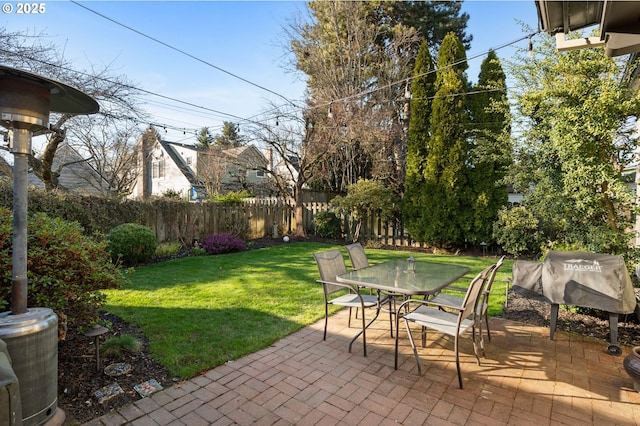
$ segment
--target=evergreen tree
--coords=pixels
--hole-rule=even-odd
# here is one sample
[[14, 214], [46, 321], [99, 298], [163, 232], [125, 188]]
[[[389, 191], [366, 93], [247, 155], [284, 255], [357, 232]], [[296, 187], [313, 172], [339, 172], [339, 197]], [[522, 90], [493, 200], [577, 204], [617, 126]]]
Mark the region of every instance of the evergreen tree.
[[470, 180], [472, 209], [474, 216], [471, 230], [466, 239], [477, 244], [482, 241], [490, 242], [492, 238], [492, 229], [499, 209], [507, 203], [506, 185], [503, 181], [508, 167], [512, 162], [512, 147], [510, 141], [510, 117], [506, 89], [506, 77], [496, 53], [490, 51], [481, 66], [478, 82], [469, 98], [472, 116], [472, 136]]
[[398, 22], [416, 29], [435, 55], [438, 50], [446, 34], [453, 32], [462, 42], [467, 50], [470, 46], [472, 36], [466, 34], [466, 28], [469, 17], [468, 13], [461, 13], [462, 1], [426, 1], [404, 0], [402, 1], [381, 2], [387, 10], [388, 15]]
[[210, 147], [213, 143], [214, 140], [207, 127], [203, 127], [200, 131], [197, 137], [197, 139], [196, 146], [200, 148], [206, 148]]
[[463, 244], [465, 236], [471, 227], [472, 213], [469, 208], [469, 187], [467, 166], [469, 157], [469, 145], [467, 137], [466, 125], [469, 121], [465, 95], [468, 87], [465, 71], [467, 67], [465, 50], [461, 42], [452, 32], [445, 36], [439, 51], [436, 78], [436, 92], [432, 105], [429, 145], [424, 175], [426, 180], [423, 189], [424, 198], [423, 213], [426, 220], [422, 221], [423, 225], [415, 237], [421, 241], [439, 247], [444, 247]]
[[408, 136], [405, 186], [402, 210], [406, 227], [414, 238], [418, 238], [421, 234], [421, 229], [425, 226], [423, 222], [430, 219], [424, 215], [423, 207], [427, 201], [423, 191], [425, 182], [424, 169], [428, 153], [430, 125], [431, 105], [434, 92], [436, 74], [434, 70], [434, 64], [429, 49], [428, 43], [424, 41], [421, 45], [414, 67], [414, 76], [411, 87], [412, 98], [410, 102], [410, 118]]
[[321, 146], [326, 154], [314, 187], [341, 192], [361, 178], [382, 180], [400, 195], [406, 178], [407, 126], [403, 112], [405, 85], [396, 83], [409, 78], [412, 74], [421, 40], [426, 40], [433, 55], [447, 32], [453, 31], [467, 42], [471, 39], [464, 34], [468, 15], [462, 13], [459, 2], [388, 1], [361, 1], [355, 2], [334, 0], [330, 1], [313, 1], [308, 3], [309, 16], [307, 20], [299, 21], [290, 28], [292, 52], [295, 56], [295, 68], [307, 75], [309, 109], [322, 110], [324, 117], [316, 116], [313, 144]]
[[239, 125], [228, 121], [224, 121], [223, 126], [222, 133], [214, 138], [214, 143], [216, 147], [221, 148], [233, 148], [242, 146], [244, 142], [242, 138], [239, 133]]

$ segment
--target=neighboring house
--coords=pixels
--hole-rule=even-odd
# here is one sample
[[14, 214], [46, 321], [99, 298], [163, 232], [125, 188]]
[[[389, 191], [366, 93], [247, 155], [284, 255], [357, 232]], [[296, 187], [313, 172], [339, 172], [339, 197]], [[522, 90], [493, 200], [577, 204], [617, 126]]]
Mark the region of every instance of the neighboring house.
[[[52, 172], [57, 175], [57, 187], [63, 191], [75, 193], [82, 195], [105, 196], [110, 196], [112, 193], [109, 182], [79, 153], [73, 148], [66, 143], [62, 143], [57, 149], [52, 166]], [[28, 185], [39, 188], [45, 189], [44, 182], [30, 170], [28, 176]], [[12, 167], [13, 158], [8, 154], [3, 157], [6, 164]], [[5, 176], [2, 172], [0, 175]]]
[[295, 155], [289, 155], [289, 161], [282, 160], [277, 163], [274, 168], [274, 173], [282, 178], [286, 181], [289, 188], [294, 188], [299, 174], [299, 158]]
[[258, 149], [252, 145], [226, 149], [201, 148], [191, 145], [149, 138], [152, 133], [146, 133], [140, 139], [140, 151], [138, 163], [141, 171], [131, 194], [131, 198], [141, 198], [155, 196], [163, 196], [169, 193], [179, 194], [182, 198], [194, 201], [206, 199], [211, 193], [223, 193], [245, 189], [255, 193], [260, 192], [269, 180], [266, 171], [269, 162]]

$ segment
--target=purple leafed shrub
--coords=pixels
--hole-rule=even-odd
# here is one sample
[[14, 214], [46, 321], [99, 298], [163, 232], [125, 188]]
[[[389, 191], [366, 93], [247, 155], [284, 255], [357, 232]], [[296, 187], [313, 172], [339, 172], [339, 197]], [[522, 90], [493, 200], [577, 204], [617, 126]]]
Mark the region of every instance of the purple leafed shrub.
[[226, 253], [245, 250], [246, 248], [246, 242], [234, 235], [226, 233], [227, 234], [213, 234], [205, 237], [200, 247], [205, 250], [209, 255]]

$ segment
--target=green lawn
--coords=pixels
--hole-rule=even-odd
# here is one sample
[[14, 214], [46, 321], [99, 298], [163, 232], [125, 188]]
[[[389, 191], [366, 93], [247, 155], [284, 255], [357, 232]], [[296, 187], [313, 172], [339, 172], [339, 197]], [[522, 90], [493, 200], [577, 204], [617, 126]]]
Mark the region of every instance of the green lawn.
[[[108, 298], [106, 310], [141, 327], [150, 340], [152, 356], [169, 369], [172, 375], [187, 378], [226, 362], [256, 351], [293, 332], [322, 318], [324, 310], [321, 286], [316, 281], [319, 275], [311, 253], [337, 247], [318, 243], [293, 243], [268, 248], [224, 255], [181, 258], [135, 269], [131, 275], [131, 284], [119, 289], [106, 291]], [[456, 263], [469, 266], [475, 274], [497, 259], [423, 254], [391, 250], [366, 250], [371, 263], [376, 263], [395, 258], [406, 258], [411, 255], [420, 260]], [[504, 277], [510, 276], [512, 262], [507, 261], [498, 274], [492, 292], [490, 315], [497, 315], [501, 313], [505, 295]], [[342, 248], [348, 266], [346, 251]]]

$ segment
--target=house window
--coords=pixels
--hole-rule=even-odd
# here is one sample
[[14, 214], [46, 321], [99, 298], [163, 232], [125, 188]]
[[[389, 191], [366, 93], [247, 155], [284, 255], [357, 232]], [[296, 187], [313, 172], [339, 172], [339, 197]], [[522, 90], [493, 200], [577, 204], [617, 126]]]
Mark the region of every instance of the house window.
[[256, 170], [256, 177], [260, 178], [264, 178], [265, 176], [265, 171], [263, 170]]
[[164, 159], [156, 161], [155, 160], [152, 164], [152, 178], [164, 178], [165, 176], [165, 166]]

